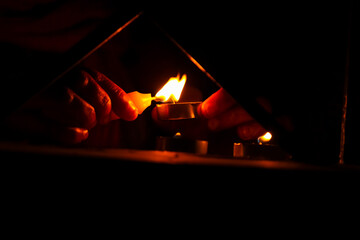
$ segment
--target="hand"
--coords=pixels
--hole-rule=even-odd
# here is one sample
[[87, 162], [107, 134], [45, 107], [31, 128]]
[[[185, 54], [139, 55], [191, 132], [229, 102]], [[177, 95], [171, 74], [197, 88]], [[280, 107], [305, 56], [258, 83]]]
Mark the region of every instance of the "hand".
[[128, 121], [135, 120], [138, 115], [138, 111], [136, 107], [121, 88], [104, 75], [98, 72], [91, 72], [81, 71], [76, 74], [69, 76], [63, 84], [56, 84], [43, 93], [33, 98], [19, 111], [15, 113], [7, 120], [7, 124], [13, 131], [33, 137], [51, 139], [63, 143], [72, 144], [79, 143], [87, 139], [90, 130], [98, 124], [105, 124], [112, 120], [121, 119]]
[[[209, 129], [213, 131], [219, 131], [232, 128], [236, 128], [237, 135], [244, 140], [248, 140], [255, 139], [264, 134], [267, 131], [247, 113], [245, 109], [238, 104], [225, 90], [221, 88], [207, 99], [201, 104], [198, 111], [200, 115], [208, 120], [207, 124]], [[271, 108], [269, 104], [265, 99], [259, 98], [258, 101], [267, 111], [271, 111]]]
[[[162, 121], [157, 118], [156, 110], [151, 113], [154, 120], [160, 127], [173, 133], [180, 131], [183, 136], [194, 138], [204, 139], [211, 132], [219, 132], [234, 129], [236, 132], [237, 136], [244, 140], [249, 140], [256, 139], [267, 131], [249, 115], [224, 89], [220, 89], [203, 102], [199, 107], [198, 110], [199, 115], [201, 116], [199, 120], [195, 121], [180, 120], [174, 121]], [[259, 99], [259, 103], [267, 110], [271, 110], [270, 106], [265, 99]]]

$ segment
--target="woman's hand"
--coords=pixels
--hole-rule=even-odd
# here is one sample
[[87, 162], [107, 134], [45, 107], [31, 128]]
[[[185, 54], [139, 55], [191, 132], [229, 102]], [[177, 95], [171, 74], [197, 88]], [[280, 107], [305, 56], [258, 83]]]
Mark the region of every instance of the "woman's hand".
[[[186, 121], [181, 120], [177, 121], [162, 121], [157, 118], [156, 110], [152, 111], [152, 116], [155, 122], [162, 128], [171, 132], [175, 133], [176, 131], [180, 131], [182, 135], [194, 138], [203, 138], [210, 132], [217, 132], [234, 129], [239, 137], [244, 140], [249, 140], [256, 139], [267, 131], [249, 115], [231, 96], [224, 89], [220, 89], [203, 102], [199, 107], [198, 110], [200, 117], [199, 121]], [[266, 100], [262, 99], [258, 99], [259, 103], [268, 111], [271, 110], [270, 106]]]
[[[238, 136], [244, 140], [248, 140], [255, 139], [264, 134], [267, 131], [247, 113], [245, 109], [236, 102], [225, 90], [221, 88], [207, 99], [201, 104], [198, 111], [201, 116], [208, 120], [207, 124], [209, 129], [213, 131], [219, 131], [232, 128], [235, 128]], [[259, 98], [258, 101], [267, 111], [271, 111], [271, 108], [269, 104], [265, 99]]]
[[68, 77], [65, 84], [56, 84], [46, 91], [30, 100], [21, 110], [11, 115], [7, 122], [8, 127], [13, 131], [27, 136], [54, 140], [58, 142], [69, 144], [79, 143], [87, 139], [90, 130], [98, 124], [105, 124], [112, 120], [121, 119], [128, 121], [135, 120], [138, 115], [138, 111], [136, 107], [121, 88], [104, 75], [98, 72], [88, 72], [83, 70]]

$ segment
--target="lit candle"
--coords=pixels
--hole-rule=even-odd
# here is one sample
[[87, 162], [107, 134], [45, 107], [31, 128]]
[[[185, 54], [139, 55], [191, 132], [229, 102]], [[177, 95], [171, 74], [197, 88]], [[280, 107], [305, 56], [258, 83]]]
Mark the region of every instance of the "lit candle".
[[257, 140], [259, 145], [263, 145], [261, 144], [265, 143], [269, 142], [272, 138], [272, 134], [270, 132], [266, 132], [264, 135], [260, 136]]
[[184, 74], [181, 79], [179, 75], [176, 77], [171, 77], [168, 81], [158, 92], [153, 98], [150, 93], [141, 93], [137, 91], [131, 92], [126, 95], [132, 100], [132, 101], [138, 109], [138, 114], [142, 114], [142, 113], [146, 108], [150, 106], [152, 101], [158, 101], [165, 102], [170, 100], [172, 102], [177, 102], [179, 99], [184, 86], [186, 81], [186, 74]]
[[187, 77], [186, 74], [183, 74], [180, 80], [180, 75], [179, 75], [176, 77], [171, 77], [165, 85], [159, 90], [155, 96], [158, 97], [163, 97], [165, 102], [170, 100], [171, 102], [175, 102], [179, 101], [182, 91], [186, 82]]

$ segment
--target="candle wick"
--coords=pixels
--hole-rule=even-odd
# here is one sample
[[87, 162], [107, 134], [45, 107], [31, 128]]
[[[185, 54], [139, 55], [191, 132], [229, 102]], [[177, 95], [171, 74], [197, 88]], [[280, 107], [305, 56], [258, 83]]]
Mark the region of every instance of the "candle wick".
[[153, 100], [157, 102], [162, 102], [166, 99], [162, 96], [155, 96], [150, 99]]
[[171, 93], [170, 99], [172, 103], [175, 103], [176, 101], [175, 96], [172, 94]]

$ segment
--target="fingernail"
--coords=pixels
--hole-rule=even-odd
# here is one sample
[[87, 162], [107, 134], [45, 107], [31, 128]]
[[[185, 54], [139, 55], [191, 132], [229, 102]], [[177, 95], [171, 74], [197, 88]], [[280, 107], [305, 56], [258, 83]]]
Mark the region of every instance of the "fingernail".
[[207, 104], [203, 103], [199, 106], [199, 111], [198, 111], [200, 116], [205, 117], [203, 118], [207, 118], [208, 114], [207, 113], [207, 109], [205, 105]]
[[69, 131], [66, 133], [68, 134], [63, 137], [64, 139], [63, 141], [67, 143], [71, 143], [76, 144], [81, 142], [87, 139], [89, 135], [89, 131], [87, 129], [81, 128], [69, 128], [67, 129], [71, 131]]
[[138, 111], [138, 110], [134, 103], [130, 100], [128, 101], [130, 102], [128, 102], [130, 106], [133, 111]]
[[83, 139], [83, 140], [87, 139], [89, 135], [89, 131], [86, 129], [85, 128], [82, 132], [83, 137], [82, 135]]
[[218, 129], [219, 124], [219, 120], [215, 119], [211, 119], [208, 121], [208, 125], [209, 129], [214, 131]]
[[73, 131], [75, 131], [77, 136], [78, 136], [80, 142], [81, 141], [82, 141], [88, 138], [89, 134], [89, 133], [88, 129], [80, 128], [73, 128]]
[[135, 112], [135, 111], [137, 112], [138, 110], [136, 106], [130, 98], [129, 98], [125, 93], [122, 97], [125, 102], [127, 102], [131, 109]]

